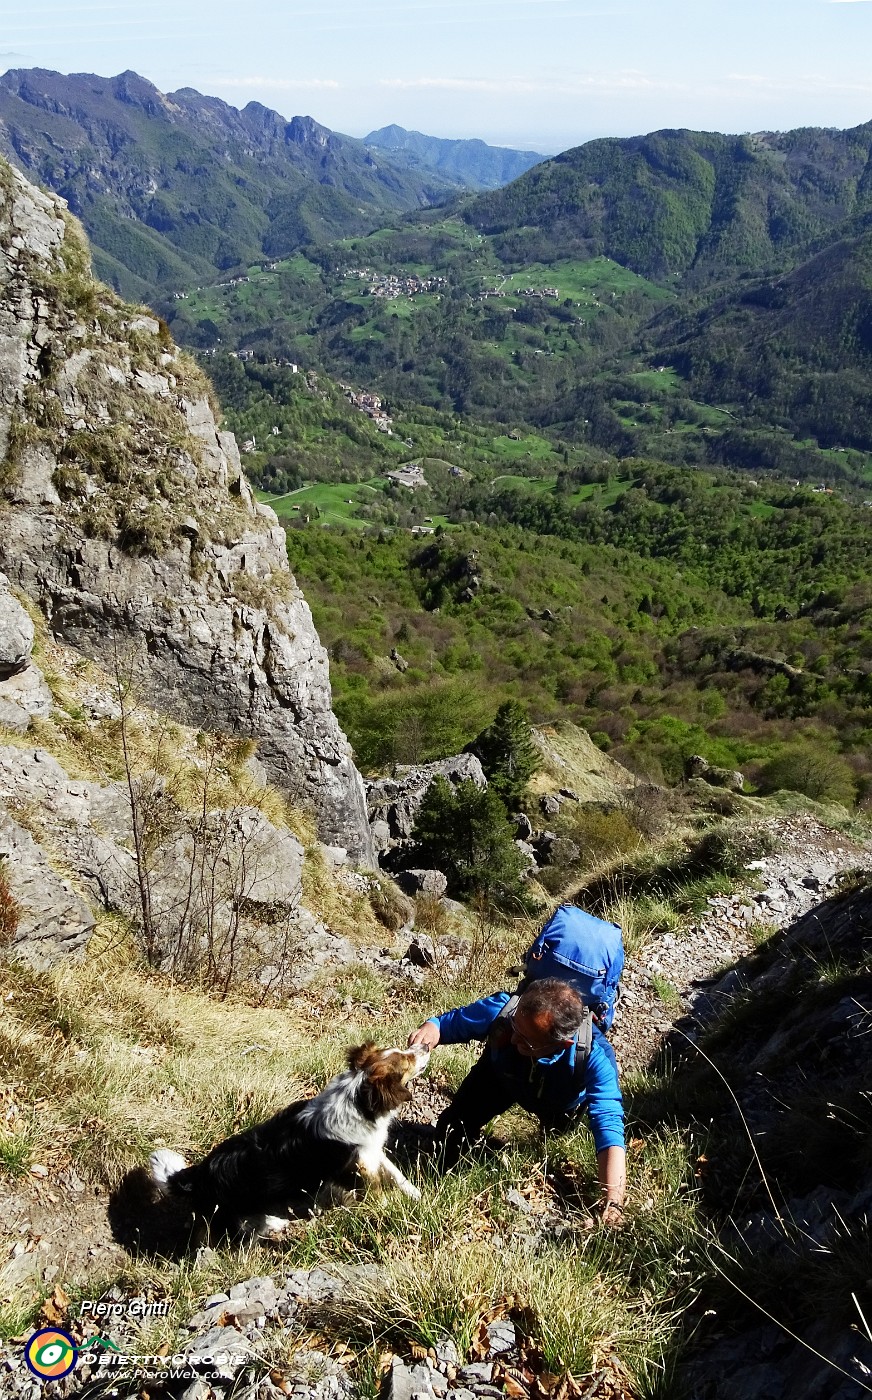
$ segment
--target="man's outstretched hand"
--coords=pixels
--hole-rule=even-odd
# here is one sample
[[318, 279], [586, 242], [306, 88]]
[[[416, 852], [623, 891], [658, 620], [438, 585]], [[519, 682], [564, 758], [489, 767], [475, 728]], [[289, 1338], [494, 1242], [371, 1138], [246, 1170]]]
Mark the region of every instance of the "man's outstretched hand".
[[603, 1225], [612, 1228], [622, 1228], [625, 1222], [624, 1219], [623, 1207], [615, 1202], [606, 1202], [602, 1205], [600, 1218]]
[[431, 1050], [440, 1042], [440, 1032], [439, 1027], [434, 1021], [426, 1021], [410, 1034], [407, 1042], [408, 1046], [421, 1045]]

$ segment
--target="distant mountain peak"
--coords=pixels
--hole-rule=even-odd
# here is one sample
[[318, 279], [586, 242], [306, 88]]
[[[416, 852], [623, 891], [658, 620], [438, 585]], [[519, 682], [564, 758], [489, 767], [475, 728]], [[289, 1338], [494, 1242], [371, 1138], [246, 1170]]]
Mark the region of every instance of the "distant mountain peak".
[[327, 128], [319, 124], [310, 116], [294, 116], [288, 124], [286, 130], [287, 140], [300, 145], [327, 148], [330, 144], [334, 134]]
[[365, 143], [387, 147], [390, 143], [394, 143], [398, 146], [402, 146], [404, 139], [408, 136], [420, 136], [421, 133], [409, 131], [396, 124], [390, 124], [382, 128], [369, 133], [364, 139]]
[[541, 154], [490, 146], [480, 139], [455, 139], [431, 137], [417, 131], [407, 130], [395, 123], [367, 134], [364, 140], [365, 145], [389, 152], [394, 159], [407, 161], [411, 168], [425, 167], [466, 187], [481, 190], [496, 189], [514, 180], [545, 159]]

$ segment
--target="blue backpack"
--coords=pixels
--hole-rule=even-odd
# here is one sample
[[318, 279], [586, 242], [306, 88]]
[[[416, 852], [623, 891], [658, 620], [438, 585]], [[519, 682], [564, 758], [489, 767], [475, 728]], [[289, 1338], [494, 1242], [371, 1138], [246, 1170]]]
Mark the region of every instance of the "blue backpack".
[[526, 954], [523, 986], [546, 977], [556, 977], [573, 985], [590, 1008], [593, 1019], [601, 1030], [608, 1031], [613, 1021], [619, 981], [624, 967], [624, 953], [621, 929], [615, 925], [600, 919], [571, 904], [560, 906], [546, 923]]

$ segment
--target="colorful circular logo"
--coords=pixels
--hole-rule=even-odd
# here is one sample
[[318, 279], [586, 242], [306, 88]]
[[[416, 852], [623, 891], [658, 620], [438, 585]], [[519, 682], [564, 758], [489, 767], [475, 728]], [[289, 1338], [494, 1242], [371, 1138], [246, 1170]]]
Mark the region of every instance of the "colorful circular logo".
[[77, 1347], [73, 1337], [66, 1332], [56, 1328], [48, 1328], [36, 1332], [29, 1340], [24, 1350], [25, 1361], [32, 1372], [41, 1379], [58, 1379], [67, 1375], [75, 1367], [78, 1357]]

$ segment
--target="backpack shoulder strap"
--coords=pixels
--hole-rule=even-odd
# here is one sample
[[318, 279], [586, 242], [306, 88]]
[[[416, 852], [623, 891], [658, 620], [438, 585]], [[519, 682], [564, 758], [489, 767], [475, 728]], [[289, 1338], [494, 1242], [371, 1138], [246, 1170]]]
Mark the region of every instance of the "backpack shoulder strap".
[[593, 1029], [593, 1018], [589, 1008], [585, 1006], [582, 1024], [576, 1034], [576, 1049], [574, 1071], [574, 1084], [578, 1093], [585, 1089], [587, 1063], [592, 1045]]
[[516, 990], [497, 1014], [495, 1021], [505, 1020], [513, 1014], [517, 1007], [520, 1000], [521, 991]]
[[490, 1054], [492, 1060], [498, 1052], [508, 1046], [511, 1029], [511, 1025], [507, 1023], [517, 1006], [520, 999], [520, 992], [516, 990], [497, 1014], [490, 1026], [485, 1038], [485, 1054]]

